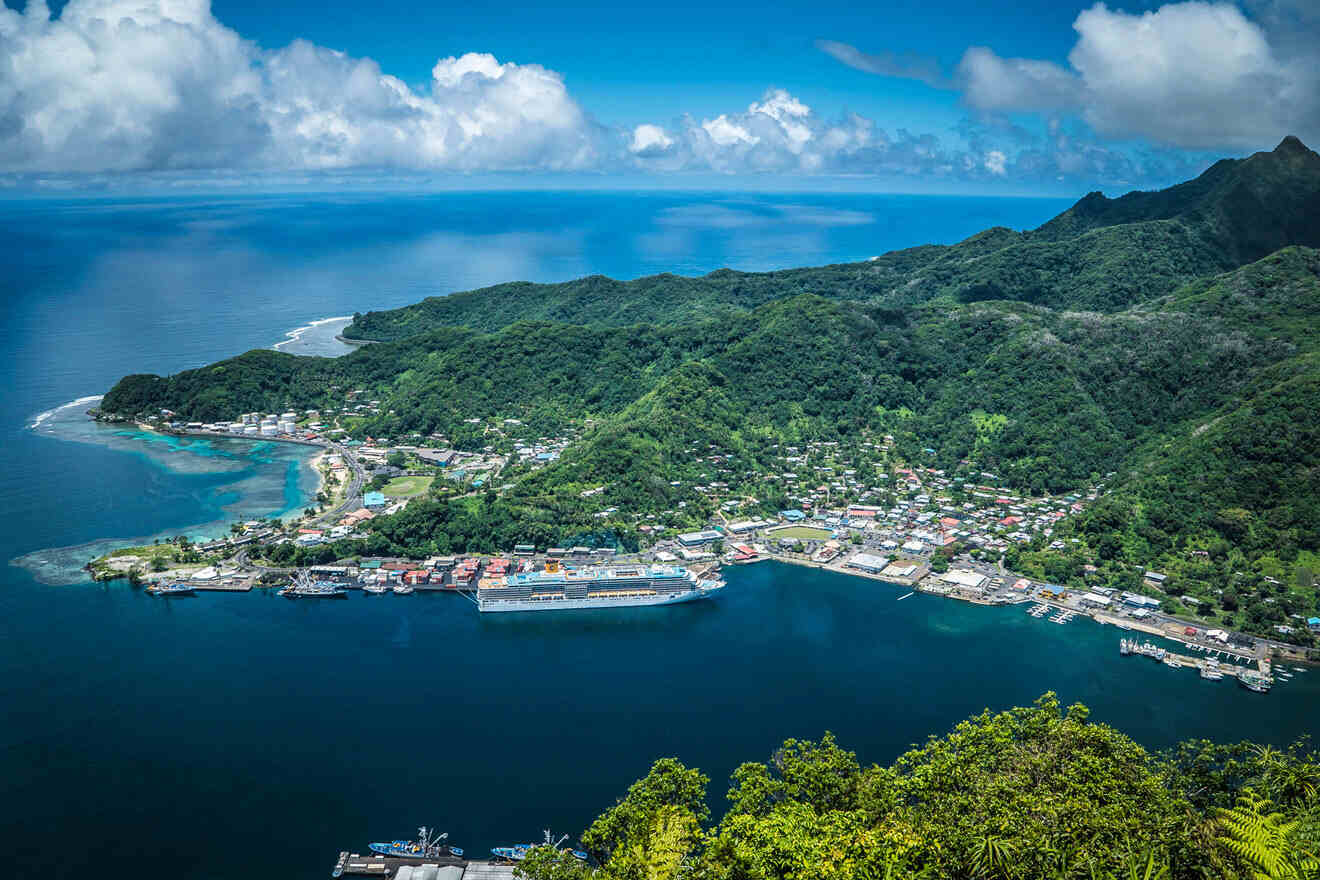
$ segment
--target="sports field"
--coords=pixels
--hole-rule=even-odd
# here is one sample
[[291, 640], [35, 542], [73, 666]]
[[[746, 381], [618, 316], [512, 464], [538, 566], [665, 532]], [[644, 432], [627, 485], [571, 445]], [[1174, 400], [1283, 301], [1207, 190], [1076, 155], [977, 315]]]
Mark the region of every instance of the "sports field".
[[381, 491], [387, 496], [396, 498], [416, 496], [425, 493], [430, 487], [434, 478], [429, 476], [407, 476], [396, 478], [385, 485]]
[[830, 538], [832, 533], [826, 529], [809, 526], [795, 525], [769, 530], [768, 533], [775, 538], [792, 538], [802, 540], [826, 540]]

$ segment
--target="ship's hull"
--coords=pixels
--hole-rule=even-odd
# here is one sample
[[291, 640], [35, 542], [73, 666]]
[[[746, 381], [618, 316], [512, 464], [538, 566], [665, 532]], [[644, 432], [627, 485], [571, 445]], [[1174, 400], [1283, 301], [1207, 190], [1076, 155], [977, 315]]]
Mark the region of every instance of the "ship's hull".
[[397, 858], [422, 860], [444, 858], [461, 858], [463, 853], [462, 849], [447, 847], [439, 851], [433, 850], [429, 853], [392, 844], [380, 843], [370, 843], [369, 848], [376, 854]]
[[480, 599], [478, 608], [482, 613], [579, 610], [592, 610], [610, 608], [639, 607], [677, 604], [700, 600], [713, 596], [718, 590], [691, 590], [672, 593], [660, 593], [648, 596], [634, 596], [603, 599], [602, 598], [529, 600], [509, 599]]
[[282, 592], [281, 595], [289, 599], [348, 599], [348, 593], [342, 590], [330, 593], [313, 593], [291, 592]]

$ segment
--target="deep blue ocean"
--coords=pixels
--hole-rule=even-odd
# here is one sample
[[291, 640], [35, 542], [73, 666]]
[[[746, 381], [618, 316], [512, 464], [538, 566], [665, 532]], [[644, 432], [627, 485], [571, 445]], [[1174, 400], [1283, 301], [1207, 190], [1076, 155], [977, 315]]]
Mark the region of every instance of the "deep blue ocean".
[[627, 278], [663, 271], [697, 274], [725, 266], [756, 270], [864, 259], [897, 247], [957, 240], [992, 225], [1033, 228], [1068, 205], [1058, 200], [928, 197], [534, 192], [392, 196], [310, 196], [0, 201], [0, 275], [10, 351], [0, 382], [0, 555], [8, 561], [0, 588], [0, 847], [9, 877], [322, 878], [338, 853], [435, 824], [470, 851], [536, 838], [545, 826], [576, 835], [659, 756], [673, 755], [708, 772], [717, 812], [732, 769], [743, 760], [763, 760], [781, 740], [833, 731], [866, 762], [888, 762], [904, 749], [978, 711], [1026, 703], [1051, 688], [1155, 749], [1192, 736], [1284, 743], [1315, 728], [1320, 712], [1320, 669], [1300, 675], [1264, 696], [1117, 654], [1118, 632], [1083, 620], [1062, 627], [1012, 610], [967, 606], [848, 577], [770, 564], [730, 571], [727, 593], [714, 603], [589, 614], [481, 617], [459, 596], [355, 597], [340, 603], [292, 603], [264, 593], [159, 601], [121, 583], [91, 585], [78, 568], [104, 545], [129, 538], [222, 532], [233, 519], [300, 509], [314, 485], [301, 447], [245, 441], [176, 441], [86, 423], [83, 404], [127, 372], [171, 372], [280, 342], [292, 353], [339, 353], [331, 325], [312, 322], [506, 280], [555, 281], [597, 272]]

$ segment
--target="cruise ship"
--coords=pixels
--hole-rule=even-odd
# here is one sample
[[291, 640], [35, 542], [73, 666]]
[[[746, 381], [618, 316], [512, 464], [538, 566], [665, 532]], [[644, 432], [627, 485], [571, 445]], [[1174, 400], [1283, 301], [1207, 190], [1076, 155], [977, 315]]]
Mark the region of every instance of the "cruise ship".
[[480, 612], [506, 612], [609, 608], [676, 604], [710, 597], [724, 587], [724, 581], [711, 577], [700, 577], [684, 567], [665, 565], [633, 565], [595, 566], [567, 569], [551, 559], [543, 571], [522, 572], [509, 575], [494, 584], [484, 583], [477, 590], [477, 604]]

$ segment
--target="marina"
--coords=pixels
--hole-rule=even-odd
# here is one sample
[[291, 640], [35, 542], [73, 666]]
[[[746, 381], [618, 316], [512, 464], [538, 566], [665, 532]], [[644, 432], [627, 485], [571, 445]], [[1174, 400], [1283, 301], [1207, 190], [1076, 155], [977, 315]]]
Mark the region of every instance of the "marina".
[[1201, 658], [1175, 652], [1159, 646], [1148, 640], [1140, 642], [1125, 638], [1120, 640], [1119, 647], [1120, 656], [1137, 656], [1149, 658], [1174, 669], [1187, 668], [1196, 669], [1203, 680], [1220, 681], [1226, 676], [1235, 677], [1242, 686], [1251, 691], [1259, 693], [1269, 692], [1275, 681], [1275, 677], [1271, 672], [1269, 660], [1262, 659], [1256, 668], [1221, 662], [1217, 657], [1210, 656]]

